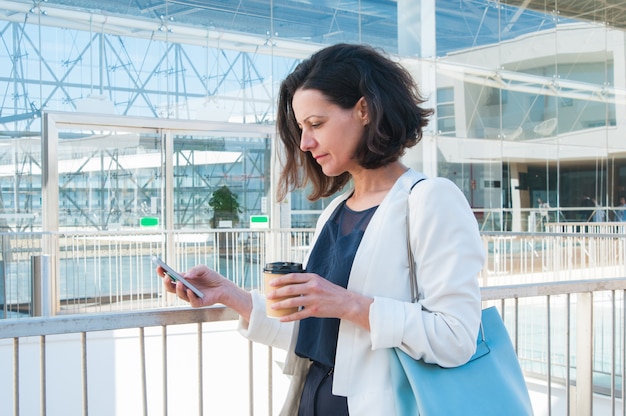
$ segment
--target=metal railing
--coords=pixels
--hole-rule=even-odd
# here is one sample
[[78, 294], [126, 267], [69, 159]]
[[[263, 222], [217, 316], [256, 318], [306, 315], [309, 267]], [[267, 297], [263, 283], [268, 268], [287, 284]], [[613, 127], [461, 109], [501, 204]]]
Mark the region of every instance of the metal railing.
[[[0, 234], [2, 254], [0, 262], [0, 317], [36, 316], [52, 309], [51, 313], [96, 313], [168, 307], [174, 301], [164, 298], [150, 258], [155, 253], [179, 270], [185, 270], [194, 265], [203, 263], [221, 272], [242, 287], [252, 289], [260, 287], [260, 271], [266, 261], [303, 261], [312, 233], [310, 229], [276, 230], [240, 230], [185, 231], [152, 231], [140, 230], [109, 232], [16, 233]], [[584, 224], [551, 225], [554, 232], [530, 233], [483, 233], [482, 237], [487, 253], [487, 260], [479, 277], [482, 286], [505, 285], [588, 279], [602, 279], [626, 276], [626, 228], [616, 223]], [[33, 300], [49, 302], [43, 308]], [[44, 299], [46, 292], [51, 299]], [[39, 272], [49, 273], [43, 277]]]
[[[146, 311], [69, 315], [0, 321], [0, 356], [3, 370], [0, 377], [0, 414], [84, 415], [135, 414], [273, 414], [284, 396], [284, 388], [288, 380], [279, 372], [280, 356], [271, 349], [251, 344], [239, 336], [233, 328], [234, 312], [222, 307], [200, 309], [174, 308]], [[496, 304], [502, 314], [533, 392], [533, 404], [536, 414], [601, 415], [625, 414], [621, 399], [626, 392], [622, 379], [625, 361], [624, 332], [626, 278], [482, 288], [484, 305]], [[116, 373], [104, 375], [103, 368], [116, 367]], [[600, 386], [603, 396], [595, 394]], [[610, 347], [599, 349], [601, 343]]]
[[[626, 414], [621, 402], [626, 390], [623, 381], [626, 357], [624, 323], [626, 319], [626, 278], [554, 282], [494, 287], [485, 287], [481, 289], [484, 304], [496, 304], [501, 312], [515, 346], [521, 364], [528, 378], [543, 380], [545, 388], [545, 400], [534, 403], [536, 413], [545, 414], [590, 415], [595, 413], [605, 415]], [[561, 401], [555, 400], [554, 387], [560, 389]], [[598, 399], [598, 394], [605, 396], [606, 400]]]
[[[133, 328], [122, 311], [143, 311], [128, 315], [129, 320], [161, 315], [164, 309], [183, 305], [173, 297], [164, 295], [149, 257], [154, 254], [161, 256], [181, 271], [201, 262], [218, 270], [244, 288], [253, 289], [260, 287], [260, 271], [264, 262], [279, 260], [303, 261], [313, 230], [243, 230], [179, 231], [171, 232], [144, 230], [128, 232], [2, 234], [2, 261], [0, 265], [0, 316], [17, 317], [58, 315], [53, 321], [40, 320], [40, 326], [57, 325], [61, 328], [72, 327], [68, 322], [96, 322], [96, 330], [89, 329], [86, 333], [107, 331], [107, 324], [98, 329], [99, 320], [114, 315], [123, 326], [111, 329]], [[623, 396], [624, 287], [605, 288], [606, 282], [622, 282], [614, 278], [626, 276], [626, 237], [620, 224], [584, 224], [540, 233], [483, 233], [483, 240], [487, 253], [487, 261], [479, 277], [487, 302], [500, 299], [499, 306], [507, 320], [514, 314], [514, 322], [509, 322], [523, 367], [530, 377], [549, 381], [547, 385], [571, 386], [563, 392], [580, 391], [579, 380], [588, 381], [592, 387], [583, 390], [602, 394], [614, 400]], [[0, 338], [16, 338], [4, 333], [5, 329], [34, 325], [31, 319], [10, 319], [0, 325]], [[588, 349], [592, 351], [593, 371], [580, 374], [577, 364], [581, 358], [589, 356]], [[595, 311], [586, 306], [584, 314], [571, 313], [572, 306], [587, 301], [585, 293], [591, 293]], [[572, 335], [580, 328], [588, 328], [584, 336]], [[576, 285], [580, 279], [588, 283], [582, 288]], [[593, 333], [589, 329], [589, 317], [593, 317]], [[73, 331], [55, 330], [49, 334], [60, 334]], [[275, 365], [269, 363], [267, 367], [269, 373]], [[493, 295], [493, 290], [502, 291], [500, 295]]]
[[[5, 294], [0, 293], [0, 317], [36, 316], [40, 307], [33, 302], [35, 294], [44, 286], [50, 288], [45, 293], [55, 298], [52, 314], [63, 313], [96, 313], [126, 310], [139, 310], [169, 306], [175, 301], [163, 297], [160, 281], [156, 276], [150, 256], [157, 255], [179, 270], [186, 270], [196, 264], [206, 264], [227, 276], [240, 286], [249, 289], [260, 288], [262, 265], [267, 261], [303, 261], [313, 230], [252, 230], [234, 229], [203, 231], [159, 231], [131, 230], [123, 232], [80, 232], [5, 234], [0, 236], [4, 242], [0, 270], [0, 288], [4, 287]], [[32, 267], [42, 263], [42, 259], [51, 262], [47, 267]], [[47, 284], [50, 279], [55, 281], [54, 289]]]
[[596, 278], [602, 279], [622, 276], [626, 276], [626, 227], [614, 223], [596, 224], [581, 223], [567, 225], [555, 224], [549, 228], [553, 231], [539, 233], [485, 232], [482, 236], [488, 254], [486, 263], [480, 275], [482, 286], [524, 283], [540, 283], [548, 281], [563, 281]]

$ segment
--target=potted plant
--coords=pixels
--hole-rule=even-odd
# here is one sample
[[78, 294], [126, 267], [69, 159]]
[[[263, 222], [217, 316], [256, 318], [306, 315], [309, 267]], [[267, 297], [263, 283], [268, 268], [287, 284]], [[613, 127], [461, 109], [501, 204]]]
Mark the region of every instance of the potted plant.
[[[213, 192], [209, 200], [209, 204], [213, 211], [213, 216], [211, 219], [211, 224], [213, 228], [231, 228], [235, 226], [239, 223], [239, 215], [241, 211], [239, 203], [237, 200], [238, 196], [231, 191], [228, 187], [224, 185]], [[218, 248], [220, 256], [230, 256], [234, 238], [231, 233], [223, 232], [217, 233], [219, 247]]]
[[228, 186], [224, 185], [213, 192], [209, 200], [209, 205], [213, 210], [213, 216], [211, 219], [211, 224], [213, 228], [219, 228], [221, 221], [230, 221], [231, 226], [237, 225], [239, 221], [239, 214], [242, 212], [238, 201], [237, 200], [238, 196], [231, 191]]

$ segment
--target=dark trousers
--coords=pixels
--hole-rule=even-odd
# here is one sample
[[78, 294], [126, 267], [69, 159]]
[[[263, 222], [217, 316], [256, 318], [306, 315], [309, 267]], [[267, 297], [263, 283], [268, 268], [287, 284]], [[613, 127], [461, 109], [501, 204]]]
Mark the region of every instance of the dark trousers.
[[332, 395], [333, 374], [333, 368], [314, 362], [310, 367], [304, 386], [300, 404], [298, 416], [348, 416], [347, 397], [339, 396]]

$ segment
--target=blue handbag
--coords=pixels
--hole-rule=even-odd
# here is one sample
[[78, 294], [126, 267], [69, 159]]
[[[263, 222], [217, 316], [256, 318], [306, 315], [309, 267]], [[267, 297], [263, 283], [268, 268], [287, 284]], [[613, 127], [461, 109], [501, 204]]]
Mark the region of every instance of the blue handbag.
[[499, 416], [523, 416], [534, 415], [527, 388], [520, 365], [507, 331], [495, 306], [482, 310], [482, 325], [477, 344], [477, 350], [468, 363], [458, 367], [446, 368], [414, 359], [398, 348], [391, 349], [391, 373], [398, 411], [397, 415], [444, 416], [464, 415]]
[[[399, 348], [390, 348], [390, 369], [398, 416], [446, 416], [469, 415], [492, 416], [525, 416], [534, 415], [526, 383], [515, 351], [504, 323], [495, 306], [482, 310], [481, 324], [475, 353], [466, 364], [457, 367], [447, 368], [412, 358]], [[417, 279], [413, 254], [410, 242], [410, 207], [407, 206], [407, 248], [409, 260], [410, 285], [412, 302], [417, 302], [418, 298]]]

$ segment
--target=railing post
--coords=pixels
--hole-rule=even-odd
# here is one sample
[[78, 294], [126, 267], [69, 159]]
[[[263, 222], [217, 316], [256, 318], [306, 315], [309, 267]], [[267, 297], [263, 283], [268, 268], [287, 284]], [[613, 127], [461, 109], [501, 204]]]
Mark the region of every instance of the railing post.
[[52, 270], [51, 256], [47, 255], [31, 256], [32, 307], [32, 316], [53, 316], [56, 314], [58, 298], [57, 300], [56, 284]]
[[577, 309], [576, 314], [577, 318], [576, 327], [576, 379], [575, 394], [570, 396], [574, 402], [571, 407], [574, 411], [573, 416], [583, 416], [592, 415], [592, 397], [593, 375], [593, 298], [591, 292], [577, 294]]
[[7, 318], [7, 307], [5, 283], [5, 277], [4, 260], [0, 260], [0, 319]]

